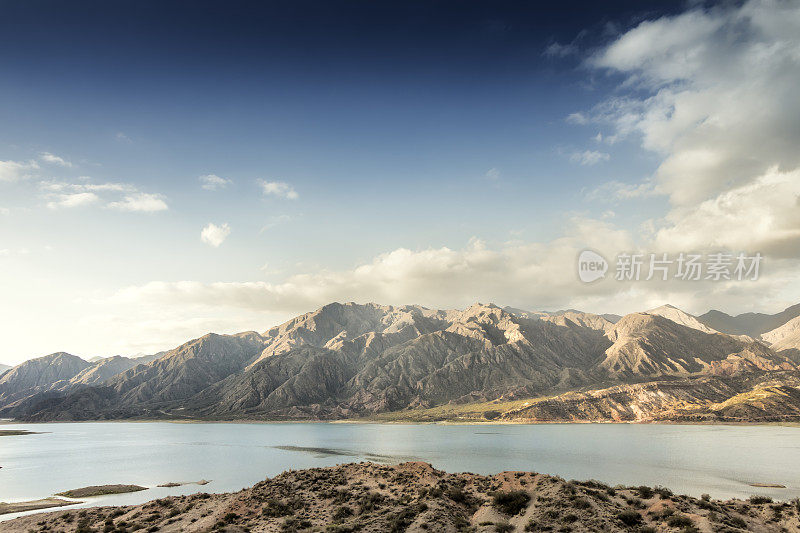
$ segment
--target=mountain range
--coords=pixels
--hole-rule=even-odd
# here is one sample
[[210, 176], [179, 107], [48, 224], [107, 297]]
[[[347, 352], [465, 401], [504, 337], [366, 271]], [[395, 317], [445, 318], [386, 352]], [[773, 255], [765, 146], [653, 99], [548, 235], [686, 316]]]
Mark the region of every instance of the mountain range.
[[[393, 306], [375, 304], [333, 303], [265, 331], [227, 335], [209, 334], [165, 352], [139, 358], [115, 357], [89, 362], [70, 354], [57, 353], [24, 362], [0, 375], [0, 416], [33, 421], [117, 419], [251, 419], [270, 420], [383, 419], [387, 420], [650, 421], [675, 420], [732, 421], [780, 421], [800, 419], [800, 318], [800, 305], [774, 315], [750, 314], [733, 317], [715, 311], [696, 317], [670, 305], [624, 316], [591, 314], [579, 311], [537, 312], [477, 303], [464, 310], [435, 310], [413, 305]], [[786, 318], [772, 329], [758, 332]]]

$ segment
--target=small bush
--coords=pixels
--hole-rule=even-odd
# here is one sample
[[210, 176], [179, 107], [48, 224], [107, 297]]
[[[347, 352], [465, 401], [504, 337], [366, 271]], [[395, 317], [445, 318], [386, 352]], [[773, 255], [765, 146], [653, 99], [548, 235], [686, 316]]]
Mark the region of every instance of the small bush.
[[747, 529], [747, 522], [740, 517], [731, 517], [726, 520], [726, 523], [734, 527], [741, 529]]
[[654, 493], [653, 489], [650, 487], [642, 485], [637, 488], [638, 493], [640, 497], [641, 498], [645, 499], [649, 499], [653, 497]]
[[635, 511], [631, 510], [621, 511], [617, 516], [617, 519], [627, 526], [634, 526], [638, 525], [642, 522], [642, 518], [641, 514]]
[[272, 499], [268, 499], [261, 513], [266, 517], [279, 517], [292, 515], [293, 512], [290, 506], [278, 500]]
[[756, 505], [772, 503], [773, 501], [771, 497], [758, 495], [754, 495], [749, 498], [750, 503]]
[[661, 499], [667, 499], [671, 498], [674, 494], [671, 490], [665, 487], [657, 486], [654, 488], [654, 492], [658, 494], [659, 495]]
[[496, 492], [493, 496], [493, 503], [495, 507], [505, 514], [513, 516], [518, 514], [526, 508], [531, 498], [530, 495], [523, 491], [512, 491], [508, 492]]
[[500, 533], [508, 533], [514, 531], [514, 526], [507, 522], [502, 522], [500, 523], [496, 523], [495, 526], [495, 532]]
[[687, 516], [683, 515], [678, 515], [676, 514], [669, 518], [667, 525], [671, 527], [680, 528], [688, 527], [694, 525], [692, 519]]
[[488, 410], [483, 413], [483, 417], [488, 420], [492, 420], [496, 419], [500, 417], [502, 413], [498, 411], [494, 410]]
[[350, 507], [342, 506], [337, 508], [333, 515], [333, 519], [337, 521], [342, 520], [353, 515], [353, 511]]
[[587, 509], [592, 507], [591, 503], [587, 500], [584, 498], [577, 498], [572, 502], [572, 506], [577, 509]]
[[446, 495], [448, 498], [457, 503], [466, 503], [468, 499], [468, 495], [463, 489], [459, 488], [452, 488], [446, 491]]

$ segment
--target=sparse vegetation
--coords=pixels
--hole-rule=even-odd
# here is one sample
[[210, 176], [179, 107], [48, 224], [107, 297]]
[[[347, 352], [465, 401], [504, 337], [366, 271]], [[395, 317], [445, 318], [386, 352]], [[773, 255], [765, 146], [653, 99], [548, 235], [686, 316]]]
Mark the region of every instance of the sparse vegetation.
[[529, 494], [523, 491], [510, 491], [508, 492], [496, 492], [493, 496], [493, 503], [496, 508], [505, 514], [513, 516], [519, 514], [522, 510], [526, 508], [531, 498]]
[[620, 522], [621, 522], [627, 526], [634, 526], [638, 525], [642, 522], [642, 518], [641, 514], [635, 511], [631, 510], [627, 510], [620, 512], [617, 516]]
[[[247, 532], [264, 530], [285, 533], [355, 533], [369, 530], [400, 533], [413, 529], [432, 533], [449, 530], [461, 533], [475, 533], [474, 513], [481, 505], [488, 514], [481, 522], [480, 531], [510, 533], [522, 513], [528, 513], [517, 529], [532, 532], [566, 533], [572, 531], [600, 531], [614, 533], [696, 533], [702, 522], [694, 523], [691, 516], [705, 514], [714, 531], [729, 533], [747, 528], [768, 531], [792, 530], [796, 526], [798, 502], [757, 504], [675, 496], [668, 501], [660, 501], [648, 511], [638, 509], [651, 503], [641, 499], [649, 494], [640, 487], [615, 488], [616, 497], [609, 496], [609, 487], [599, 482], [565, 481], [561, 478], [517, 472], [486, 476], [471, 474], [449, 474], [420, 463], [408, 463], [397, 466], [364, 463], [287, 472], [234, 494], [175, 496], [132, 507], [68, 510], [37, 517], [26, 517], [3, 523], [3, 533], [58, 533], [138, 533], [169, 531]], [[656, 487], [649, 496], [663, 498], [667, 493]]]

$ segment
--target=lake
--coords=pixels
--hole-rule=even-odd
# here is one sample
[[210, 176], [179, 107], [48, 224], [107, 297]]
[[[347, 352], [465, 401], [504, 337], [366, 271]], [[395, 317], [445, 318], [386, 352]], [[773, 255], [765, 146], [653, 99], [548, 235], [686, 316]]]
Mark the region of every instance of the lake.
[[[213, 423], [108, 422], [100, 423], [6, 424], [0, 428], [38, 430], [42, 434], [0, 437], [0, 502], [36, 499], [83, 486], [109, 484], [137, 484], [152, 488], [137, 493], [91, 498], [82, 506], [134, 504], [169, 495], [239, 490], [286, 470], [371, 460], [392, 463], [420, 459], [449, 472], [469, 471], [488, 475], [505, 470], [524, 470], [558, 475], [568, 479], [596, 479], [612, 484], [663, 486], [695, 497], [707, 492], [716, 498], [747, 497], [752, 494], [765, 494], [781, 500], [800, 496], [800, 428], [773, 426], [652, 425], [614, 424], [472, 425], [404, 425], [312, 423], [265, 424]], [[209, 484], [158, 489], [157, 484], [197, 480], [212, 480]], [[754, 482], [783, 484], [785, 489], [750, 487]]]

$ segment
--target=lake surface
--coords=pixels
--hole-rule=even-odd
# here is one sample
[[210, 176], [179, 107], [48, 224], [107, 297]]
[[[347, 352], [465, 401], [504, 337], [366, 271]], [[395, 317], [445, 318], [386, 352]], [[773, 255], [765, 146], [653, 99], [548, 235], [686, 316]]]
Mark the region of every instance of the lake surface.
[[[424, 460], [445, 471], [491, 474], [506, 470], [524, 470], [559, 475], [567, 479], [596, 479], [612, 484], [663, 485], [677, 492], [698, 496], [706, 492], [716, 498], [747, 497], [752, 494], [765, 494], [781, 500], [800, 496], [800, 428], [771, 426], [634, 425], [620, 424], [465, 425], [298, 424], [202, 424], [112, 422], [104, 423], [6, 424], [0, 428], [46, 432], [42, 434], [0, 437], [0, 502], [36, 499], [83, 486], [109, 484], [137, 484], [152, 488], [137, 493], [91, 498], [82, 506], [134, 504], [169, 495], [239, 490], [286, 470], [371, 460], [393, 463], [409, 460]], [[191, 485], [158, 489], [157, 484], [197, 480], [213, 480], [204, 486]], [[753, 488], [748, 483], [781, 483], [786, 489]], [[0, 519], [8, 519], [18, 515], [3, 515]]]

